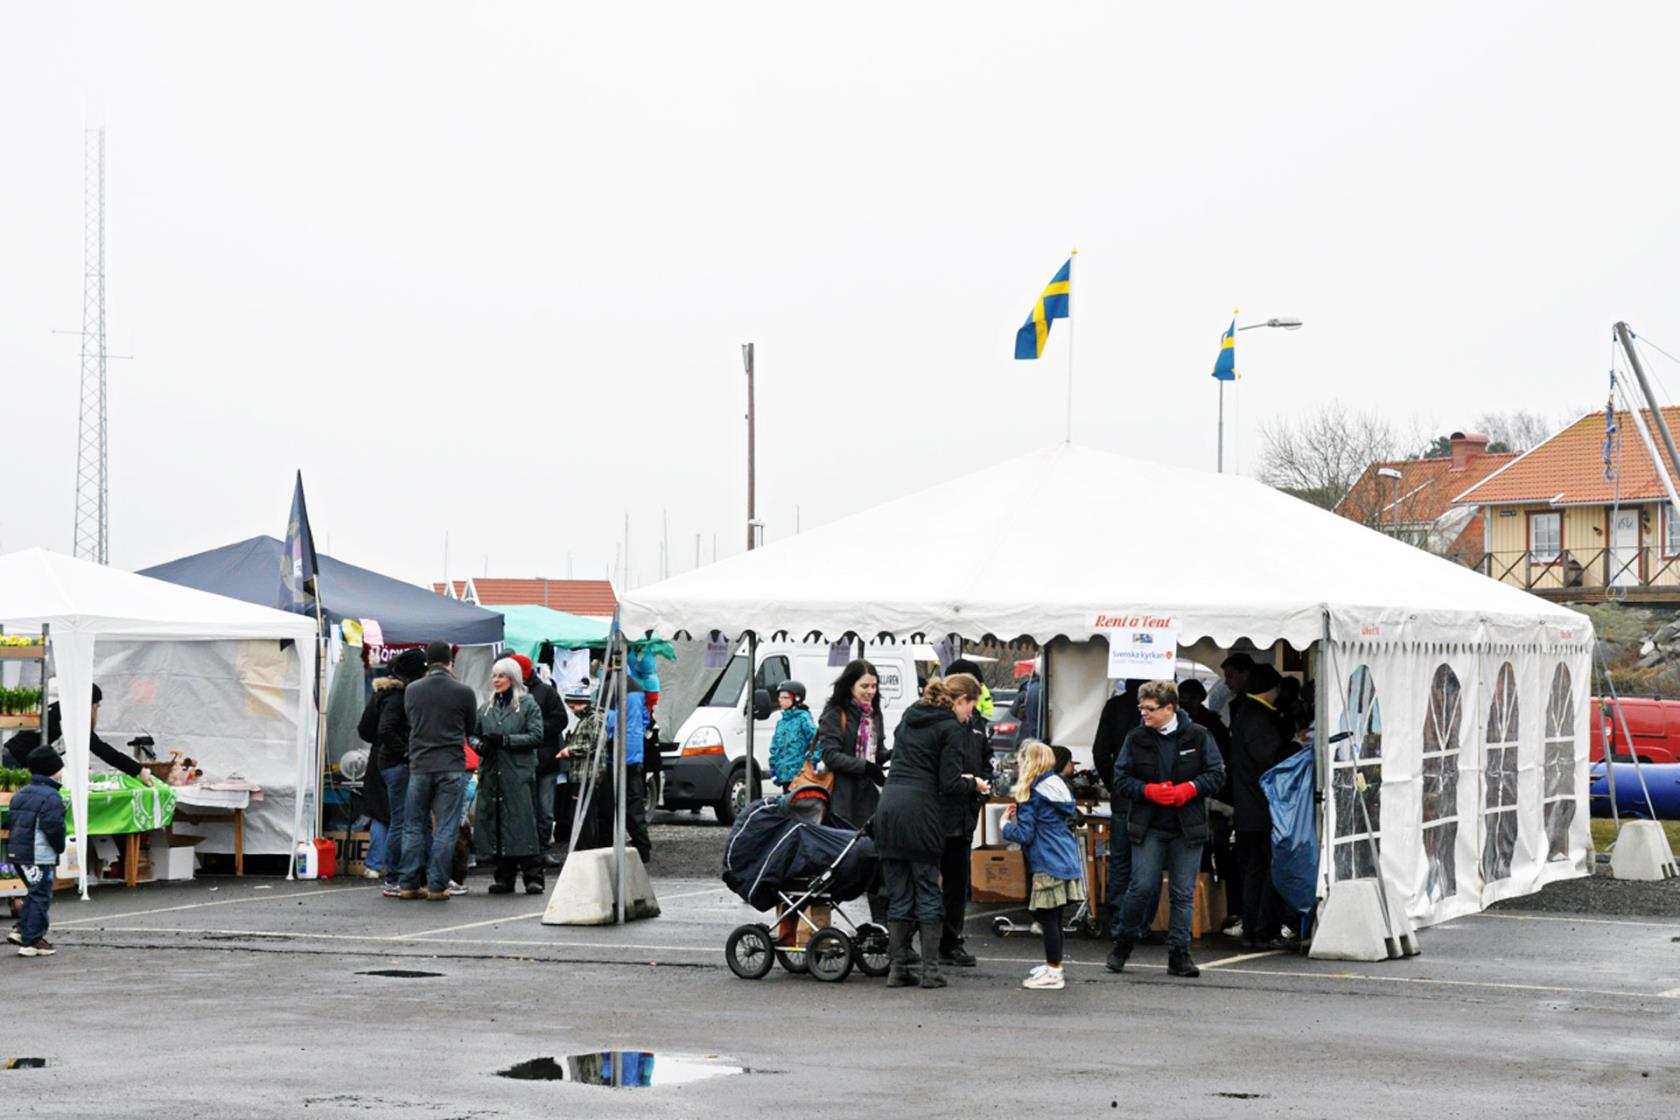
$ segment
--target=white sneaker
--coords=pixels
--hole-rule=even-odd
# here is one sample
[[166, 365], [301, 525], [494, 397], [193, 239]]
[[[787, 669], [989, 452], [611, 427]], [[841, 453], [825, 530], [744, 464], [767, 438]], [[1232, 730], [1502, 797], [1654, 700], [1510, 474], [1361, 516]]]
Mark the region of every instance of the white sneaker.
[[468, 887], [452, 880], [448, 884], [447, 890], [450, 895], [462, 895], [468, 892]]
[[1065, 986], [1064, 970], [1060, 967], [1052, 968], [1048, 966], [1042, 966], [1031, 973], [1022, 983], [1022, 988], [1034, 990], [1062, 990]]
[[365, 869], [361, 877], [367, 880], [379, 880], [384, 878], [383, 871], [371, 869]]

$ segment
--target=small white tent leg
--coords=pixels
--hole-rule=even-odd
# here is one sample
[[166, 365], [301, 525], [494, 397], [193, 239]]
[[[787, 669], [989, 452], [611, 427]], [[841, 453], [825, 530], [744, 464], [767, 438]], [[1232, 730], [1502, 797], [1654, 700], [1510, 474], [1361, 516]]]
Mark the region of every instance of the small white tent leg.
[[1415, 931], [1391, 892], [1385, 903], [1376, 879], [1342, 880], [1334, 884], [1319, 909], [1318, 919], [1314, 926], [1309, 956], [1319, 959], [1374, 961], [1414, 955], [1420, 952]]
[[1611, 871], [1614, 878], [1621, 880], [1657, 881], [1680, 876], [1680, 869], [1661, 823], [1649, 820], [1629, 820], [1622, 824], [1611, 860]]
[[[543, 925], [610, 925], [616, 922], [614, 887], [614, 852], [611, 847], [571, 852], [553, 889], [542, 920]], [[651, 883], [638, 853], [632, 848], [624, 854], [625, 920], [657, 917], [660, 911]]]

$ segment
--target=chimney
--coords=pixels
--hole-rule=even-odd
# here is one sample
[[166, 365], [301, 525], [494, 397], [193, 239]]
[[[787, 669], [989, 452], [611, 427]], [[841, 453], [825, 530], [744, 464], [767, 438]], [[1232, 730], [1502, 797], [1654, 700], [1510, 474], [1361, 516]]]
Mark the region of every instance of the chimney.
[[1467, 470], [1472, 460], [1477, 456], [1485, 453], [1490, 441], [1488, 436], [1477, 433], [1453, 432], [1449, 438], [1452, 454], [1451, 473], [1459, 473]]

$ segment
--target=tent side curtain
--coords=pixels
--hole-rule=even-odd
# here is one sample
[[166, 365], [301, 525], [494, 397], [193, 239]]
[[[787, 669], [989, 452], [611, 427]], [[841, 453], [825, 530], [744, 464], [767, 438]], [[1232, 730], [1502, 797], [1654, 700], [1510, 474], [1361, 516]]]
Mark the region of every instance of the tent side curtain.
[[[456, 645], [493, 645], [503, 640], [503, 616], [387, 576], [343, 562], [323, 553], [317, 556], [323, 611], [334, 624], [350, 619], [378, 620], [385, 642], [393, 644], [422, 644], [438, 638]], [[139, 574], [267, 607], [275, 607], [279, 597], [282, 542], [272, 537], [261, 536], [145, 569]]]

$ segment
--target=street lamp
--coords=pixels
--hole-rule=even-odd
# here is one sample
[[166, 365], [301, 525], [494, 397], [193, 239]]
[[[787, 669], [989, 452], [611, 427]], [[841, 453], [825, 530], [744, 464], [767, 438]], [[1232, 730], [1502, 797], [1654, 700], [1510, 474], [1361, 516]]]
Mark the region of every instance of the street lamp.
[[[1291, 331], [1301, 329], [1304, 324], [1301, 318], [1293, 316], [1281, 316], [1234, 328], [1235, 332], [1264, 328], [1279, 328]], [[1223, 473], [1224, 411], [1224, 391], [1225, 379], [1217, 378], [1219, 382], [1219, 406], [1217, 470]]]
[[1378, 478], [1392, 479], [1394, 492], [1393, 515], [1394, 536], [1397, 540], [1399, 536], [1399, 517], [1400, 483], [1403, 476], [1399, 470], [1388, 467], [1382, 467], [1377, 470]]

